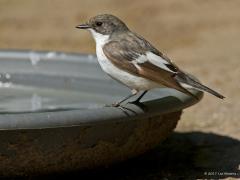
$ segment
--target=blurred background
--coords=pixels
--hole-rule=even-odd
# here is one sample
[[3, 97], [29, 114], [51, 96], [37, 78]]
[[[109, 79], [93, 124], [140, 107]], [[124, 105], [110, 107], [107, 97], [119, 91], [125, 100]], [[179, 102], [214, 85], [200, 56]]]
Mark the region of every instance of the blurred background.
[[19, 49], [48, 50], [83, 53], [95, 53], [95, 44], [92, 38], [88, 32], [76, 29], [75, 26], [98, 14], [107, 13], [113, 14], [119, 17], [128, 24], [129, 28], [134, 31], [143, 36], [148, 40], [157, 48], [165, 53], [179, 66], [198, 77], [203, 83], [225, 95], [226, 99], [220, 100], [206, 93], [202, 101], [195, 106], [185, 110], [176, 130], [178, 132], [185, 132], [200, 131], [206, 133], [213, 133], [233, 138], [240, 139], [240, 125], [239, 121], [240, 99], [240, 85], [239, 81], [240, 73], [240, 13], [239, 9], [240, 5], [240, 1], [236, 0], [227, 1], [225, 0], [187, 0], [183, 1], [175, 0], [147, 0], [131, 1], [123, 0], [119, 1], [115, 0], [103, 0], [99, 1], [89, 0], [40, 0], [0, 0], [0, 48], [5, 49]]

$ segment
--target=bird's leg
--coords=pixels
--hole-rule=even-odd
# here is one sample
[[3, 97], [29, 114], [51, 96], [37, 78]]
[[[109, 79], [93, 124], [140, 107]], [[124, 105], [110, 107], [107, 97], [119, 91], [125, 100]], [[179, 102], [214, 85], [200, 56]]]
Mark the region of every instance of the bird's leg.
[[128, 103], [134, 104], [138, 106], [144, 110], [147, 110], [147, 107], [139, 101], [143, 98], [142, 97], [148, 92], [147, 90], [145, 91], [134, 101]]
[[139, 103], [140, 103], [140, 101], [143, 97], [148, 91], [147, 90], [145, 91], [134, 101], [132, 102]]
[[136, 95], [138, 92], [138, 91], [134, 89], [130, 92], [132, 93], [123, 99], [113, 104], [113, 106], [117, 107], [122, 103], [132, 97]]

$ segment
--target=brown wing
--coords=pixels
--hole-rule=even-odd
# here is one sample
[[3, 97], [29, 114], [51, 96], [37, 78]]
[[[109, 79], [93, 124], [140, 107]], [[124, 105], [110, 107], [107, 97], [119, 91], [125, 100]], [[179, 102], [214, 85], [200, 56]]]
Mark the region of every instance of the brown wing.
[[[144, 55], [142, 51], [136, 51], [136, 45], [134, 49], [129, 46], [123, 45], [121, 42], [117, 41], [112, 41], [103, 46], [103, 51], [106, 56], [113, 64], [119, 68], [128, 72], [135, 75], [140, 76], [153, 81], [170, 88], [173, 88], [184, 93], [189, 95], [194, 96], [191, 92], [188, 91], [179, 84], [174, 77], [175, 76], [177, 72], [172, 73], [174, 72], [167, 71], [153, 64], [148, 60], [147, 60], [143, 63], [137, 63], [136, 59], [142, 55]], [[174, 65], [170, 64], [171, 65], [174, 67]], [[177, 69], [176, 67], [175, 70]]]

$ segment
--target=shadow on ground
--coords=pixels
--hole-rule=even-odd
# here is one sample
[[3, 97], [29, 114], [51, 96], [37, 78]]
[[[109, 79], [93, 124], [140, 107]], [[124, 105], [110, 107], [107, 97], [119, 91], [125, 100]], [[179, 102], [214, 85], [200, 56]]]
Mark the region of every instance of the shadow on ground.
[[171, 179], [198, 177], [213, 178], [236, 177], [240, 177], [240, 141], [226, 136], [221, 136], [216, 134], [197, 132], [192, 132], [190, 133], [174, 133], [163, 143], [153, 150], [138, 157], [112, 166], [112, 167], [107, 168], [81, 172], [74, 172], [57, 175], [46, 176], [43, 178], [54, 178], [58, 177], [65, 178], [77, 177], [81, 179], [99, 179], [132, 180], [132, 179], [147, 180], [164, 178]]

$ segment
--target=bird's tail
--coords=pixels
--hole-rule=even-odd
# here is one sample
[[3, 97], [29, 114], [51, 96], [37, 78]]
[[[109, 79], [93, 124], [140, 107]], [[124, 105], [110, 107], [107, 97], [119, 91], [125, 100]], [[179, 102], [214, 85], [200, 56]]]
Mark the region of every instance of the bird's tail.
[[202, 84], [197, 80], [193, 77], [192, 76], [182, 72], [175, 75], [177, 76], [173, 77], [178, 81], [181, 86], [187, 89], [190, 88], [196, 89], [201, 91], [205, 91], [217, 97], [222, 99], [225, 98], [224, 96], [217, 92]]

